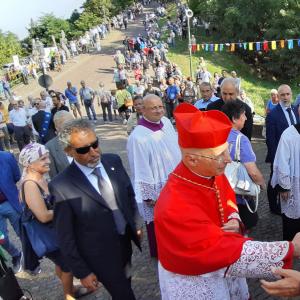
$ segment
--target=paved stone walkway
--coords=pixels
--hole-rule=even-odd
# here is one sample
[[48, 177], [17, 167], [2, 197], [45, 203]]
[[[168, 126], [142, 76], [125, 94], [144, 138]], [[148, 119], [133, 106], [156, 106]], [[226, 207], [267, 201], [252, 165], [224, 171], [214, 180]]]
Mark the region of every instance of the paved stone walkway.
[[[99, 80], [104, 81], [109, 87], [113, 87], [112, 80], [112, 68], [114, 65], [112, 58], [115, 49], [120, 46], [125, 33], [118, 31], [114, 31], [107, 40], [102, 42], [103, 52], [99, 55], [82, 55], [67, 65], [61, 73], [57, 73], [53, 75], [54, 81], [54, 86], [60, 90], [64, 89], [67, 80], [71, 80], [74, 84], [78, 86], [81, 79], [85, 79], [88, 85], [95, 89]], [[147, 242], [145, 233], [143, 244], [143, 252], [141, 253], [135, 248], [133, 258], [134, 275], [133, 278], [133, 288], [138, 300], [159, 300], [160, 296], [158, 283], [156, 261], [149, 258], [149, 254]], [[35, 277], [30, 276], [26, 273], [19, 273], [17, 276], [22, 288], [30, 290], [35, 300], [58, 300], [62, 299], [62, 290], [59, 282], [54, 273], [54, 265], [45, 258], [41, 263], [42, 273]], [[103, 152], [119, 153], [128, 171], [128, 164], [126, 150], [127, 135], [124, 126], [118, 123], [110, 124], [104, 124], [101, 120], [97, 125], [97, 131], [99, 135]], [[258, 224], [252, 235], [255, 239], [262, 240], [277, 240], [281, 239], [281, 222], [280, 217], [270, 214], [268, 208], [266, 193], [262, 192], [260, 198], [259, 213], [260, 219]], [[265, 144], [263, 140], [253, 140], [253, 147], [257, 156], [257, 164], [267, 179], [269, 175], [269, 166], [264, 163], [266, 148]], [[258, 300], [269, 299], [278, 299], [266, 295], [260, 287], [258, 280], [249, 280], [249, 284], [252, 296], [252, 299]], [[21, 86], [16, 88], [17, 93], [25, 97], [29, 94], [38, 95], [40, 89], [36, 83], [31, 83], [30, 86]], [[84, 298], [85, 299], [110, 299], [103, 288], [95, 293]], [[135, 34], [143, 30], [141, 22], [139, 20], [137, 24], [130, 24], [126, 34]], [[11, 231], [13, 239], [17, 242], [15, 235]]]

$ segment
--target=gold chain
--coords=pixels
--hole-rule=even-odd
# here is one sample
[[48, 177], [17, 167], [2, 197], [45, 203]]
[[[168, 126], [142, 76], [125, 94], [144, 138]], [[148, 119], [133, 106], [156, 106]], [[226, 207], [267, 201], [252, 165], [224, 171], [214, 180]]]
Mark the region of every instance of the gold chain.
[[209, 187], [193, 181], [179, 175], [173, 172], [172, 174], [177, 177], [183, 180], [191, 183], [198, 186], [204, 187], [208, 189], [210, 189], [214, 191], [216, 191], [215, 188]]
[[172, 173], [173, 175], [183, 180], [193, 184], [199, 186], [212, 190], [216, 193], [216, 197], [218, 202], [218, 206], [221, 219], [222, 227], [225, 223], [224, 216], [224, 210], [221, 199], [220, 198], [220, 193], [217, 187], [215, 181], [214, 183], [214, 187], [209, 187], [193, 181], [179, 175], [173, 172]]

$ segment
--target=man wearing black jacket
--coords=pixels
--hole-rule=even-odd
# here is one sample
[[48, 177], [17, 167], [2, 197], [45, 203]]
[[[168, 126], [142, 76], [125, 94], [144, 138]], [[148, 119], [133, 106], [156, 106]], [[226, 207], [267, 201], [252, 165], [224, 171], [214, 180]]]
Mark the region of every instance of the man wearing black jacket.
[[238, 85], [238, 81], [234, 78], [226, 78], [222, 81], [221, 88], [221, 99], [215, 101], [211, 103], [207, 106], [207, 110], [217, 110], [221, 111], [224, 104], [229, 101], [239, 101], [243, 103], [245, 107], [245, 112], [247, 119], [243, 128], [241, 132], [245, 135], [251, 140], [252, 135], [253, 121], [253, 117], [251, 112], [251, 108], [245, 103], [238, 99], [239, 91]]

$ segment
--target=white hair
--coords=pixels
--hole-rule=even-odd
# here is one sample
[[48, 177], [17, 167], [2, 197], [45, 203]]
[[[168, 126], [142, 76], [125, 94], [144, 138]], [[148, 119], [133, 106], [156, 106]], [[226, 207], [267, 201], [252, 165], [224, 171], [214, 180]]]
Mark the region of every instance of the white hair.
[[239, 81], [235, 78], [224, 78], [220, 86], [221, 92], [222, 90], [222, 88], [226, 85], [232, 85], [236, 90], [236, 91], [238, 95], [240, 91], [239, 90]]

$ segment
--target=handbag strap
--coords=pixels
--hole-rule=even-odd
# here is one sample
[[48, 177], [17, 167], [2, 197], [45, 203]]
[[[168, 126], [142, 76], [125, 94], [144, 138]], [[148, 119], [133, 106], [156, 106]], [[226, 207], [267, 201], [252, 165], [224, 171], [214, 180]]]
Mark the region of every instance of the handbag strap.
[[240, 143], [242, 134], [240, 133], [239, 133], [236, 140], [235, 147], [235, 152], [234, 161], [240, 162]]
[[257, 185], [255, 185], [256, 194], [254, 199], [255, 205], [254, 209], [252, 211], [252, 209], [249, 204], [246, 198], [243, 198], [247, 207], [251, 214], [252, 213], [256, 213], [258, 208], [259, 198], [259, 191]]

